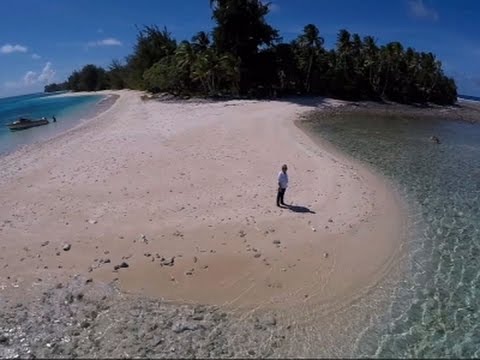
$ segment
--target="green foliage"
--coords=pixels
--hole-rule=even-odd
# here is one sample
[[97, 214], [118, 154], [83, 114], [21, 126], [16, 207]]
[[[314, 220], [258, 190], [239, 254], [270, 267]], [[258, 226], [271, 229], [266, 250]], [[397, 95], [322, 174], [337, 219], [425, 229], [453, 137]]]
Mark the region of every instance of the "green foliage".
[[171, 55], [163, 58], [146, 71], [144, 75], [144, 79], [148, 89], [152, 92], [170, 92], [174, 94], [180, 94], [186, 88], [185, 83], [188, 79], [188, 73], [179, 67], [178, 68], [175, 56]]
[[66, 83], [69, 90], [76, 91], [95, 91], [107, 89], [111, 86], [108, 81], [108, 77], [106, 72], [103, 68], [90, 64], [85, 66], [79, 71], [74, 71], [68, 79]]
[[109, 83], [111, 88], [116, 90], [123, 89], [127, 86], [126, 82], [127, 72], [126, 68], [117, 60], [113, 60], [111, 64], [109, 65], [107, 74]]
[[125, 80], [128, 86], [129, 87], [135, 89], [145, 89], [146, 84], [143, 80], [143, 73], [159, 61], [168, 56], [173, 54], [176, 48], [176, 42], [165, 27], [162, 31], [156, 26], [146, 26], [137, 33], [137, 41], [134, 47], [133, 54], [127, 57], [127, 62], [126, 66], [128, 75]]
[[46, 85], [45, 84], [44, 91], [45, 93], [52, 92], [63, 91], [68, 90], [68, 83], [66, 82], [62, 83], [54, 83]]
[[441, 62], [431, 53], [418, 52], [397, 42], [379, 45], [372, 36], [361, 37], [344, 29], [339, 31], [335, 48], [328, 50], [323, 47], [324, 43], [320, 30], [313, 24], [306, 25], [300, 35], [290, 43], [281, 43], [278, 32], [267, 23], [265, 18], [269, 11], [269, 5], [259, 0], [211, 0], [212, 16], [216, 23], [210, 39], [208, 32], [200, 31], [192, 37], [191, 42], [183, 41], [178, 45], [166, 28], [161, 30], [156, 26], [146, 26], [139, 30], [132, 54], [127, 57], [124, 65], [119, 61], [112, 61], [107, 71], [89, 64], [79, 71], [74, 71], [65, 84], [52, 84], [46, 87], [45, 92], [64, 87], [72, 91], [128, 88], [170, 92], [176, 94], [192, 94], [209, 96], [224, 95], [240, 95], [265, 96], [295, 94], [324, 95], [347, 99], [363, 99], [386, 100], [408, 103], [424, 103], [451, 104], [456, 101], [457, 93], [455, 82], [443, 73]]
[[257, 72], [256, 65], [258, 57], [259, 48], [263, 46], [271, 46], [278, 38], [278, 31], [270, 26], [266, 21], [265, 18], [269, 11], [268, 5], [259, 0], [211, 0], [211, 5], [213, 9], [213, 18], [216, 22], [216, 26], [213, 30], [214, 47], [221, 53], [228, 53], [239, 59], [240, 63], [240, 77], [239, 82], [241, 91], [245, 93], [249, 90], [251, 83], [255, 83], [259, 81], [254, 76]]

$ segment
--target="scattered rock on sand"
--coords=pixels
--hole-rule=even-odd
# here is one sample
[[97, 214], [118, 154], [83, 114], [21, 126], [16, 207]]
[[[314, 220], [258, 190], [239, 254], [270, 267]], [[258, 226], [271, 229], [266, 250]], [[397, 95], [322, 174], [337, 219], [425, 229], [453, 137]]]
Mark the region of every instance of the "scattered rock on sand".
[[160, 264], [164, 266], [173, 266], [174, 264], [175, 257], [169, 257], [167, 258], [162, 258]]
[[128, 263], [124, 262], [120, 263], [122, 264], [116, 265], [114, 266], [114, 270], [119, 270], [121, 268], [127, 268], [129, 267]]
[[71, 245], [67, 243], [67, 244], [64, 245], [63, 248], [64, 251], [69, 251], [71, 249]]
[[281, 241], [277, 239], [278, 240], [273, 240], [273, 244], [277, 245], [281, 244]]
[[186, 331], [194, 331], [200, 328], [200, 325], [196, 323], [184, 322], [175, 322], [172, 327], [172, 331], [176, 333], [182, 333]]
[[263, 323], [268, 326], [275, 326], [277, 322], [275, 317], [273, 316], [268, 316], [264, 319]]
[[261, 257], [261, 253], [258, 253], [258, 252], [254, 254], [254, 258], [258, 258]]
[[42, 242], [41, 245], [43, 247], [49, 245], [49, 241], [44, 241], [46, 242]]

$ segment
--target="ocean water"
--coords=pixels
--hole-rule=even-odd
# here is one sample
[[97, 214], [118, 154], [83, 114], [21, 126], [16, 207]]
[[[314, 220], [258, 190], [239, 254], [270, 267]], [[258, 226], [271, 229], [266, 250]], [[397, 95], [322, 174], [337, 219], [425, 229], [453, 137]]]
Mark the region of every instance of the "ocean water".
[[[377, 116], [344, 115], [328, 119], [313, 116], [307, 124], [308, 128], [338, 148], [355, 158], [372, 166], [389, 179], [403, 196], [410, 208], [410, 222], [413, 226], [406, 241], [407, 254], [405, 279], [391, 285], [390, 291], [382, 291], [387, 296], [385, 313], [380, 314], [376, 323], [363, 330], [356, 346], [354, 356], [363, 357], [397, 358], [480, 357], [480, 125], [438, 120], [428, 120], [397, 117], [388, 118]], [[442, 141], [438, 146], [429, 139], [433, 134]]]
[[461, 99], [473, 101], [480, 102], [480, 97], [465, 95], [459, 95], [458, 97]]
[[[80, 119], [92, 116], [96, 110], [96, 106], [101, 102], [104, 96], [99, 95], [71, 96], [56, 96], [52, 94], [45, 94], [41, 93], [5, 98], [0, 98], [0, 156], [13, 151], [21, 146], [48, 139], [76, 125]], [[32, 128], [21, 131], [11, 132], [6, 125], [19, 117], [24, 117], [34, 119], [45, 117], [50, 121], [48, 125]], [[56, 123], [51, 122], [52, 116], [58, 118]]]

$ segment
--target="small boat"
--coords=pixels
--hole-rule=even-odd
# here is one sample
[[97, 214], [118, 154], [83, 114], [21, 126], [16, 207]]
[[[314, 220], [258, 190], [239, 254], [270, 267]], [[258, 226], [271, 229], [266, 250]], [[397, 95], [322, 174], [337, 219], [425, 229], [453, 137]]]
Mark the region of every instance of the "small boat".
[[48, 120], [44, 118], [39, 120], [32, 120], [24, 118], [19, 118], [19, 119], [7, 125], [11, 131], [15, 131], [27, 129], [33, 127], [45, 125], [49, 124]]

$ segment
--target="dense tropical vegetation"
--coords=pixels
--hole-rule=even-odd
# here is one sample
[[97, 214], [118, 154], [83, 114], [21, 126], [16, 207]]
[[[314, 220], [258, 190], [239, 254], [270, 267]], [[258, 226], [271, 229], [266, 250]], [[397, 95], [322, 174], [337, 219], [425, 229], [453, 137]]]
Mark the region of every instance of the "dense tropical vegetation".
[[424, 103], [451, 104], [456, 101], [457, 94], [455, 81], [443, 73], [441, 62], [432, 53], [418, 52], [411, 48], [405, 48], [398, 42], [379, 45], [372, 36], [361, 37], [344, 29], [339, 31], [335, 49], [326, 49], [319, 30], [314, 24], [308, 24], [297, 38], [290, 42], [282, 42], [278, 31], [269, 25], [265, 18], [269, 11], [269, 5], [259, 0], [210, 0], [216, 26], [211, 33], [201, 31], [194, 35], [191, 40], [178, 43], [166, 29], [161, 30], [155, 26], [147, 26], [139, 31], [133, 51], [123, 63], [116, 60], [106, 69], [87, 64], [81, 71], [74, 71], [65, 83], [48, 85], [44, 90], [66, 89], [76, 91], [126, 88], [148, 90], [152, 92], [168, 92], [178, 95], [219, 96], [278, 96], [296, 94], [333, 96], [338, 98], [388, 100], [406, 103]]

